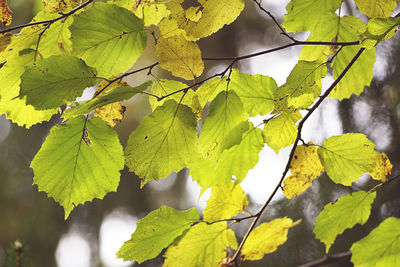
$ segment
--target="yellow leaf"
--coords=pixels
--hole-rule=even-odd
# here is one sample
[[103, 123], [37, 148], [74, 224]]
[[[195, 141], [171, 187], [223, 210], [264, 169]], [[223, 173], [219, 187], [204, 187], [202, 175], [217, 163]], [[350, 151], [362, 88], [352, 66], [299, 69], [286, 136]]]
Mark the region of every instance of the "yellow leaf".
[[320, 174], [324, 169], [321, 163], [317, 152], [318, 146], [313, 145], [313, 143], [309, 141], [308, 145], [302, 145], [297, 147], [291, 164], [290, 169], [292, 176], [286, 178], [284, 182], [284, 186], [283, 190], [286, 197], [290, 199], [294, 196], [298, 196], [299, 195], [312, 185], [312, 180], [320, 175]]
[[196, 77], [201, 75], [203, 71], [204, 67], [203, 62], [201, 58], [201, 52], [197, 44], [193, 42], [187, 41], [183, 35], [177, 35], [167, 38], [160, 38], [157, 44], [156, 49], [157, 56], [159, 61], [159, 65], [163, 68], [171, 72], [175, 76], [183, 78], [187, 80], [192, 80]]
[[79, 0], [42, 0], [44, 7], [47, 12], [55, 12], [63, 10], [70, 7], [74, 7], [79, 5], [81, 1]]
[[383, 153], [377, 153], [376, 167], [375, 168], [370, 174], [373, 179], [378, 180], [385, 182], [387, 181], [387, 176], [391, 174], [392, 165], [390, 161], [387, 156]]
[[11, 13], [12, 13], [8, 6], [7, 0], [0, 0], [0, 22], [3, 26], [7, 26], [11, 24], [12, 18]]
[[116, 103], [109, 104], [99, 108], [95, 109], [94, 116], [98, 117], [102, 119], [108, 123], [110, 127], [114, 127], [116, 124], [116, 122], [121, 122], [124, 116], [125, 110], [126, 110], [125, 106], [122, 106], [120, 102], [116, 102]]
[[200, 6], [195, 7], [193, 6], [187, 9], [185, 13], [185, 17], [189, 20], [193, 22], [197, 22], [202, 16], [202, 11], [200, 10]]
[[264, 254], [272, 253], [281, 245], [286, 242], [287, 238], [288, 229], [300, 223], [300, 220], [294, 222], [289, 218], [285, 217], [283, 218], [279, 218], [267, 223], [263, 223], [251, 232], [243, 246], [242, 251], [242, 258], [245, 260], [259, 260], [263, 258]]
[[4, 51], [7, 47], [11, 41], [11, 36], [13, 36], [9, 33], [4, 33], [6, 34], [0, 34], [0, 52]]

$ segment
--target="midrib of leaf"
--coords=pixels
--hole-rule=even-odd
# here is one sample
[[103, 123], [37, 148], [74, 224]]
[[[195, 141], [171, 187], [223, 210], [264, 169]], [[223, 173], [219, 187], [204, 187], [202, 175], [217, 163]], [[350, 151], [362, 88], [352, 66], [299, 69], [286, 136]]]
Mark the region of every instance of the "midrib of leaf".
[[[221, 231], [217, 234], [216, 234], [214, 238], [208, 242], [202, 252], [203, 256], [204, 259], [206, 255], [205, 256], [206, 251], [211, 244], [213, 244], [216, 239], [220, 236], [222, 232], [226, 231], [226, 229], [224, 229]], [[197, 260], [196, 263], [199, 263]]]
[[[339, 154], [338, 155], [338, 151], [336, 152], [334, 152], [322, 146], [319, 146], [324, 149], [330, 153], [334, 154], [337, 157], [344, 159], [351, 162], [355, 165], [362, 167], [364, 167], [364, 165], [360, 165], [360, 164], [354, 161], [350, 158], [347, 158]], [[345, 151], [349, 149], [344, 149], [346, 150], [338, 150], [341, 151]]]
[[174, 52], [176, 51], [171, 50], [171, 52], [175, 55], [176, 55], [177, 58], [188, 68], [194, 77], [196, 76], [193, 72], [191, 68], [179, 55]]

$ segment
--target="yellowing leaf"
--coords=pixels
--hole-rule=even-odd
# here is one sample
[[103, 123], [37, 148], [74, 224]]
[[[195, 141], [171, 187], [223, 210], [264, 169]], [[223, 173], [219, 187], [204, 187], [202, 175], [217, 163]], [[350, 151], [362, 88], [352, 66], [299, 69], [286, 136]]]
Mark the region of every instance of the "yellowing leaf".
[[396, 0], [355, 0], [354, 2], [356, 3], [361, 12], [365, 14], [370, 17], [377, 17], [382, 18], [389, 17], [395, 8], [396, 8], [397, 2]]
[[185, 12], [185, 17], [189, 20], [193, 22], [198, 22], [199, 20], [202, 16], [202, 11], [200, 10], [200, 6], [194, 7], [195, 6], [190, 6]]
[[120, 102], [116, 102], [116, 103], [109, 104], [99, 108], [95, 109], [94, 116], [98, 117], [102, 119], [107, 122], [110, 127], [114, 127], [116, 124], [116, 122], [121, 122], [124, 116], [124, 115], [126, 108], [122, 106]]
[[284, 186], [283, 191], [286, 197], [290, 199], [294, 196], [298, 196], [308, 188], [312, 185], [312, 180], [320, 175], [320, 174], [324, 169], [321, 163], [317, 152], [318, 146], [313, 145], [313, 143], [309, 141], [308, 145], [302, 145], [297, 147], [291, 164], [290, 169], [292, 176], [288, 177], [284, 180]]
[[321, 161], [328, 175], [334, 182], [349, 186], [353, 182], [357, 180], [362, 174], [374, 170], [376, 159], [376, 153], [374, 150], [375, 145], [362, 134], [356, 134], [351, 133], [338, 136], [334, 136], [326, 139], [318, 151]]
[[248, 204], [248, 200], [246, 195], [240, 185], [232, 182], [228, 182], [214, 186], [211, 191], [211, 196], [207, 202], [207, 205], [203, 213], [204, 220], [210, 222], [216, 221], [220, 219], [228, 219], [247, 208]]
[[128, 242], [127, 240], [117, 253], [117, 257], [129, 262], [134, 260], [139, 263], [155, 257], [165, 248], [171, 244], [174, 240], [191, 227], [194, 222], [200, 218], [196, 209], [192, 209], [184, 211], [178, 211], [172, 208], [163, 205], [162, 207], [150, 213], [137, 223], [137, 228]]
[[227, 225], [226, 222], [221, 222], [212, 224], [200, 223], [190, 228], [177, 245], [171, 246], [169, 247], [164, 256], [166, 259], [163, 267], [201, 267], [218, 266], [225, 257], [228, 247], [235, 249], [237, 248], [237, 243], [235, 235], [231, 229], [227, 229]]
[[4, 25], [2, 26], [7, 26], [11, 24], [12, 18], [11, 11], [8, 6], [7, 0], [0, 0], [0, 24]]
[[301, 114], [297, 111], [293, 112], [289, 111], [290, 112], [285, 112], [280, 115], [279, 116], [268, 121], [263, 130], [264, 142], [269, 146], [278, 154], [279, 150], [294, 143], [297, 135], [297, 125], [294, 124], [301, 119]]
[[197, 44], [193, 42], [189, 41], [182, 35], [177, 35], [167, 38], [160, 38], [156, 46], [156, 51], [160, 66], [165, 69], [171, 72], [175, 76], [183, 78], [187, 80], [192, 80], [196, 77], [200, 76], [203, 72], [204, 66], [201, 56], [201, 52]]
[[373, 179], [383, 181], [381, 182], [386, 182], [387, 180], [387, 176], [391, 174], [392, 167], [393, 167], [388, 157], [383, 153], [377, 153], [376, 156], [376, 164], [375, 168], [370, 174]]
[[47, 12], [54, 12], [61, 11], [69, 7], [74, 7], [80, 4], [81, 0], [42, 0], [44, 7]]
[[202, 84], [196, 91], [200, 105], [203, 107], [208, 103], [206, 102], [210, 102], [222, 91], [227, 90], [227, 81], [226, 77], [221, 78], [217, 77], [212, 79], [211, 79]]
[[268, 254], [274, 252], [278, 247], [286, 242], [287, 238], [288, 229], [291, 228], [300, 223], [301, 220], [294, 222], [289, 218], [285, 217], [283, 218], [279, 218], [267, 223], [264, 223], [260, 225], [251, 232], [243, 246], [241, 253], [244, 260], [259, 260], [263, 258], [264, 254]]
[[376, 196], [376, 192], [371, 193], [363, 191], [359, 191], [342, 197], [332, 203], [327, 204], [316, 219], [314, 232], [317, 238], [323, 242], [326, 246], [326, 253], [328, 253], [331, 246], [338, 235], [357, 224], [361, 224], [362, 225], [366, 223], [370, 215], [371, 206]]
[[368, 267], [372, 266], [377, 267], [381, 267], [398, 266], [400, 262], [400, 218], [389, 217], [380, 224], [379, 226], [372, 230], [370, 234], [362, 239], [354, 243], [350, 249], [352, 255], [351, 260], [354, 264], [355, 267]]

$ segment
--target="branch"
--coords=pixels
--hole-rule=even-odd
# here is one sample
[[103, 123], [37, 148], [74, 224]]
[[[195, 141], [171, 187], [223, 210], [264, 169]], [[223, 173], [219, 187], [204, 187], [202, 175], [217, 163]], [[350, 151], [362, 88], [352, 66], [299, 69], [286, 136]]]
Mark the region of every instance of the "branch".
[[36, 22], [25, 24], [20, 25], [6, 29], [0, 31], [1, 34], [15, 30], [20, 29], [31, 26], [45, 24], [50, 25], [55, 22], [59, 20], [63, 19], [73, 14], [79, 10], [83, 8], [95, 0], [89, 0], [76, 7], [67, 13], [63, 14], [61, 14], [61, 16], [51, 20], [48, 20]]
[[236, 262], [241, 250], [249, 235], [254, 228], [256, 224], [260, 218], [262, 214], [270, 203], [277, 192], [282, 185], [282, 183], [286, 176], [290, 168], [291, 163], [293, 159], [296, 148], [298, 144], [301, 139], [301, 132], [304, 124], [312, 114], [328, 96], [349, 70], [356, 61], [361, 55], [366, 48], [360, 48], [359, 50], [339, 76], [337, 78], [320, 98], [308, 111], [308, 112], [300, 122], [298, 128], [298, 133], [295, 141], [291, 150], [290, 155], [288, 160], [284, 171], [279, 182], [272, 193], [268, 199], [260, 209], [257, 213], [249, 228], [238, 247], [238, 248], [230, 261], [230, 263]]
[[349, 259], [351, 256], [352, 255], [350, 251], [346, 251], [348, 252], [344, 252], [336, 254], [330, 255], [326, 255], [323, 257], [317, 260], [304, 264], [297, 266], [300, 267], [314, 267], [321, 266], [321, 265], [335, 262], [347, 259]]

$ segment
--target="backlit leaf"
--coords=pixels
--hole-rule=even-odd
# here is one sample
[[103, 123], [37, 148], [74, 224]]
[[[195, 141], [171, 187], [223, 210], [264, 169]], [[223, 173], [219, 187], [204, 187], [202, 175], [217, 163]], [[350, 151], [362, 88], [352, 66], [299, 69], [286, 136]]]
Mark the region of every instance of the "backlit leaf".
[[356, 3], [361, 12], [365, 14], [369, 17], [377, 17], [382, 18], [389, 17], [397, 5], [397, 1], [395, 0], [355, 0], [354, 2]]
[[216, 157], [221, 153], [224, 148], [224, 143], [229, 132], [241, 122], [247, 120], [248, 116], [243, 107], [239, 97], [232, 91], [221, 91], [218, 95], [211, 103], [209, 107], [209, 114], [205, 120], [201, 128], [201, 132], [199, 140], [199, 151], [206, 157]]
[[123, 150], [118, 138], [117, 133], [108, 126], [107, 123], [98, 118], [93, 118], [85, 122], [86, 118], [83, 116], [71, 119], [65, 124], [61, 124], [57, 125], [51, 129], [50, 134], [33, 160], [31, 166], [34, 172], [34, 184], [38, 185], [39, 191], [45, 191], [49, 197], [53, 198], [64, 207], [65, 213], [66, 219], [75, 206], [97, 198], [102, 199], [109, 192], [116, 191], [119, 183], [120, 171], [124, 166]]
[[350, 133], [338, 136], [334, 136], [326, 139], [318, 151], [321, 161], [328, 175], [334, 182], [349, 186], [353, 182], [366, 172], [374, 171], [376, 159], [376, 153], [374, 150], [375, 145], [362, 134], [356, 134]]
[[120, 102], [114, 102], [116, 103], [109, 104], [99, 108], [95, 109], [94, 114], [94, 116], [98, 117], [102, 119], [107, 122], [110, 127], [114, 127], [116, 124], [116, 122], [121, 122], [124, 116], [125, 110], [126, 110], [125, 106], [122, 106]]
[[217, 266], [226, 257], [226, 251], [228, 247], [235, 249], [237, 248], [237, 243], [235, 235], [233, 231], [227, 228], [226, 222], [221, 222], [212, 224], [200, 223], [190, 228], [190, 229], [182, 238], [177, 245], [171, 246], [169, 247], [164, 256], [166, 258], [164, 266], [173, 267], [204, 267]]
[[197, 44], [193, 42], [189, 41], [182, 35], [176, 35], [166, 38], [160, 38], [157, 43], [156, 48], [157, 57], [159, 61], [159, 65], [163, 68], [171, 72], [175, 76], [183, 78], [187, 80], [192, 80], [196, 77], [200, 76], [203, 72], [204, 66], [201, 56], [201, 52]]
[[383, 153], [376, 153], [376, 161], [375, 168], [374, 170], [370, 172], [371, 177], [376, 180], [381, 180], [379, 181], [385, 182], [387, 181], [387, 177], [391, 174], [392, 167], [393, 167], [388, 157]]
[[199, 216], [195, 208], [184, 211], [178, 211], [172, 208], [163, 205], [161, 208], [151, 212], [137, 223], [137, 227], [130, 240], [125, 242], [124, 243], [117, 253], [117, 257], [125, 260], [126, 261], [135, 261], [141, 263], [149, 259], [155, 258], [163, 249], [167, 247], [178, 237], [184, 233], [199, 217]]
[[147, 36], [143, 29], [143, 22], [127, 9], [111, 4], [97, 2], [93, 7], [89, 8], [84, 12], [74, 17], [74, 22], [70, 27], [74, 53], [82, 58], [90, 66], [96, 68], [99, 76], [106, 78], [116, 75], [129, 69], [139, 57], [142, 53], [146, 44]]
[[265, 125], [263, 130], [264, 142], [269, 146], [278, 154], [279, 150], [294, 143], [297, 135], [297, 125], [294, 124], [301, 119], [301, 115], [298, 111], [292, 112], [294, 111], [289, 111], [283, 113], [276, 117], [269, 120]]
[[203, 83], [196, 91], [196, 93], [201, 106], [203, 107], [208, 103], [206, 102], [210, 102], [222, 91], [228, 90], [227, 89], [227, 81], [226, 77], [221, 78], [217, 77], [214, 78], [209, 80]]
[[327, 254], [331, 246], [338, 235], [342, 234], [345, 230], [353, 227], [357, 224], [364, 225], [370, 216], [371, 206], [376, 196], [376, 192], [371, 193], [363, 191], [352, 193], [339, 198], [339, 199], [332, 203], [328, 203], [316, 219], [314, 233], [318, 239], [326, 245], [326, 252]]
[[277, 88], [277, 85], [274, 79], [270, 77], [261, 75], [253, 75], [242, 73], [238, 70], [234, 69], [231, 74], [230, 79], [230, 89], [234, 90], [239, 97], [244, 107], [250, 116], [264, 115], [272, 111], [274, 106], [274, 94]]
[[74, 7], [79, 5], [81, 1], [79, 0], [42, 0], [42, 2], [46, 11], [49, 12], [54, 12], [61, 11], [69, 7]]
[[81, 60], [73, 56], [67, 55], [57, 55], [34, 62], [32, 65], [26, 67], [25, 71], [21, 77], [21, 86], [20, 97], [26, 96], [27, 104], [33, 105], [37, 109], [41, 110], [46, 109], [55, 108], [74, 100], [81, 95], [85, 88], [95, 85], [96, 81], [95, 75], [89, 67]]
[[7, 26], [11, 24], [12, 18], [11, 11], [8, 6], [7, 0], [0, 0], [0, 24], [4, 25], [2, 26]]
[[312, 185], [312, 180], [320, 175], [320, 174], [324, 169], [321, 163], [317, 151], [319, 147], [312, 144], [314, 143], [310, 142], [306, 145], [301, 145], [296, 147], [295, 153], [293, 159], [291, 163], [290, 170], [292, 175], [284, 180], [284, 185], [283, 192], [287, 198], [291, 198], [299, 195]]
[[264, 254], [268, 254], [274, 252], [278, 247], [286, 242], [287, 238], [288, 230], [296, 225], [300, 223], [300, 221], [294, 222], [289, 218], [285, 217], [283, 218], [279, 218], [267, 223], [263, 223], [257, 227], [251, 232], [243, 246], [241, 253], [244, 260], [259, 260], [263, 258]]
[[359, 241], [354, 243], [350, 249], [352, 255], [351, 260], [355, 267], [366, 267], [373, 266], [377, 267], [398, 266], [400, 263], [400, 218], [389, 217], [373, 230], [372, 230], [370, 234]]
[[391, 18], [385, 18], [381, 19], [377, 18], [369, 19], [367, 27], [367, 31], [365, 34], [365, 40], [363, 40], [362, 45], [368, 48], [373, 47], [384, 40], [391, 38], [396, 32], [400, 24], [400, 17], [394, 17], [396, 18], [389, 17]]
[[211, 196], [207, 202], [207, 205], [203, 213], [205, 221], [211, 222], [216, 221], [222, 219], [228, 219], [242, 211], [247, 208], [248, 204], [248, 200], [245, 193], [239, 184], [231, 182], [227, 182], [214, 186], [211, 191]]
[[153, 113], [143, 119], [139, 125], [129, 138], [125, 151], [126, 157], [126, 163], [130, 170], [140, 177], [142, 181], [141, 186], [152, 180], [158, 180], [166, 177], [172, 172], [177, 172], [185, 167], [191, 156], [197, 152], [197, 121], [190, 108], [184, 105], [178, 106], [174, 100], [170, 100], [165, 102], [163, 106], [158, 107]]

